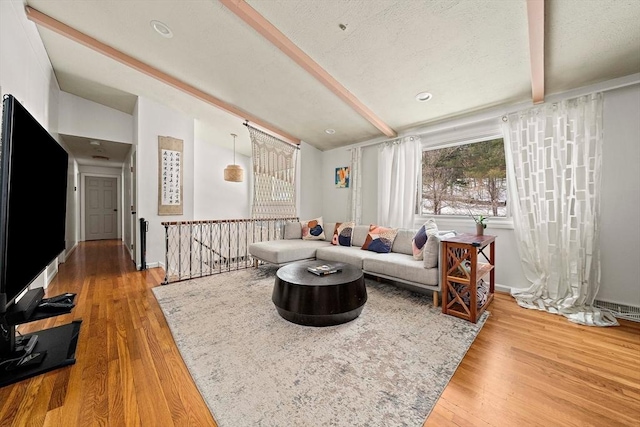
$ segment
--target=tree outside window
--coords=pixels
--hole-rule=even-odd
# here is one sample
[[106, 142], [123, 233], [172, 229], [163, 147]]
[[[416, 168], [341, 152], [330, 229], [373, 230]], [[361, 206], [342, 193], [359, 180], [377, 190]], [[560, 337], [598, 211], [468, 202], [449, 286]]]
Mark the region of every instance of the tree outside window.
[[422, 151], [422, 195], [419, 213], [437, 215], [477, 215], [482, 214], [486, 216], [505, 217], [507, 195], [506, 170], [503, 139], [501, 138], [450, 147]]

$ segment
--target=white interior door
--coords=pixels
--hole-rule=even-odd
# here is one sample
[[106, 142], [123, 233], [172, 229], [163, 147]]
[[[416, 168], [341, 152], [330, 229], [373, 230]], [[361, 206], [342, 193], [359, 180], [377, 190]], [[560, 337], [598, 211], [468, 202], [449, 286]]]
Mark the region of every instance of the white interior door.
[[89, 176], [85, 178], [85, 240], [92, 240], [115, 239], [118, 237], [117, 228], [117, 192], [117, 179], [114, 177], [93, 177]]

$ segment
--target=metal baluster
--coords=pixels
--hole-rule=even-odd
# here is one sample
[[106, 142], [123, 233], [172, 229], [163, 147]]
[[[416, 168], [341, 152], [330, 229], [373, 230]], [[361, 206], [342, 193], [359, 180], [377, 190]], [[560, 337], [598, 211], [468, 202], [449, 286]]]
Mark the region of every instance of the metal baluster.
[[249, 243], [248, 238], [248, 221], [245, 220], [244, 222], [245, 226], [245, 245], [244, 247], [245, 251], [244, 255], [245, 267], [246, 269], [248, 266], [248, 247]]
[[189, 258], [189, 269], [186, 278], [189, 279], [193, 278], [194, 260], [194, 235], [193, 224], [190, 222], [188, 222], [189, 235], [189, 239], [186, 241], [187, 245], [186, 249], [188, 250]]
[[168, 224], [165, 224], [165, 276], [164, 280], [161, 284], [165, 285], [169, 283], [169, 250], [169, 228]]
[[209, 270], [210, 274], [214, 274], [215, 272], [215, 228], [215, 224], [213, 221], [209, 221], [209, 231], [210, 235], [209, 252]]
[[175, 249], [177, 253], [177, 257], [176, 276], [176, 280], [180, 280], [182, 272], [181, 266], [182, 248], [182, 240], [181, 242], [182, 236], [181, 229], [179, 225], [177, 225], [176, 228], [177, 231], [174, 230], [174, 234], [177, 239], [175, 243]]

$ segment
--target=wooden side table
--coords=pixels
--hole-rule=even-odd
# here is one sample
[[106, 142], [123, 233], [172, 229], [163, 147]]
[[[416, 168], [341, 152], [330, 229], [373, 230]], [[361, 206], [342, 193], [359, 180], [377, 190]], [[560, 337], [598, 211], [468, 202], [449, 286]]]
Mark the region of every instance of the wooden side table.
[[[493, 299], [495, 284], [495, 236], [485, 235], [461, 234], [454, 237], [442, 239], [442, 266], [441, 270], [443, 287], [442, 292], [442, 312], [451, 315], [476, 323], [478, 319]], [[488, 285], [484, 279], [487, 274], [490, 276]]]

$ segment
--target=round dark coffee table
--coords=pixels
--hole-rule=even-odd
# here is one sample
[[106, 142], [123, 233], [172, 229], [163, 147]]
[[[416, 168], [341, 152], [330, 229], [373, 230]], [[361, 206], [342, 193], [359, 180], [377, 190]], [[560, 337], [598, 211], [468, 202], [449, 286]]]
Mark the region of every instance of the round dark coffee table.
[[[275, 305], [280, 316], [293, 323], [310, 326], [329, 326], [349, 322], [359, 316], [367, 299], [367, 294], [362, 270], [349, 264], [318, 261], [300, 261], [283, 266], [277, 271], [272, 296], [272, 300]], [[323, 264], [340, 265], [343, 271], [322, 276], [318, 276], [308, 271], [306, 267], [322, 265]]]

